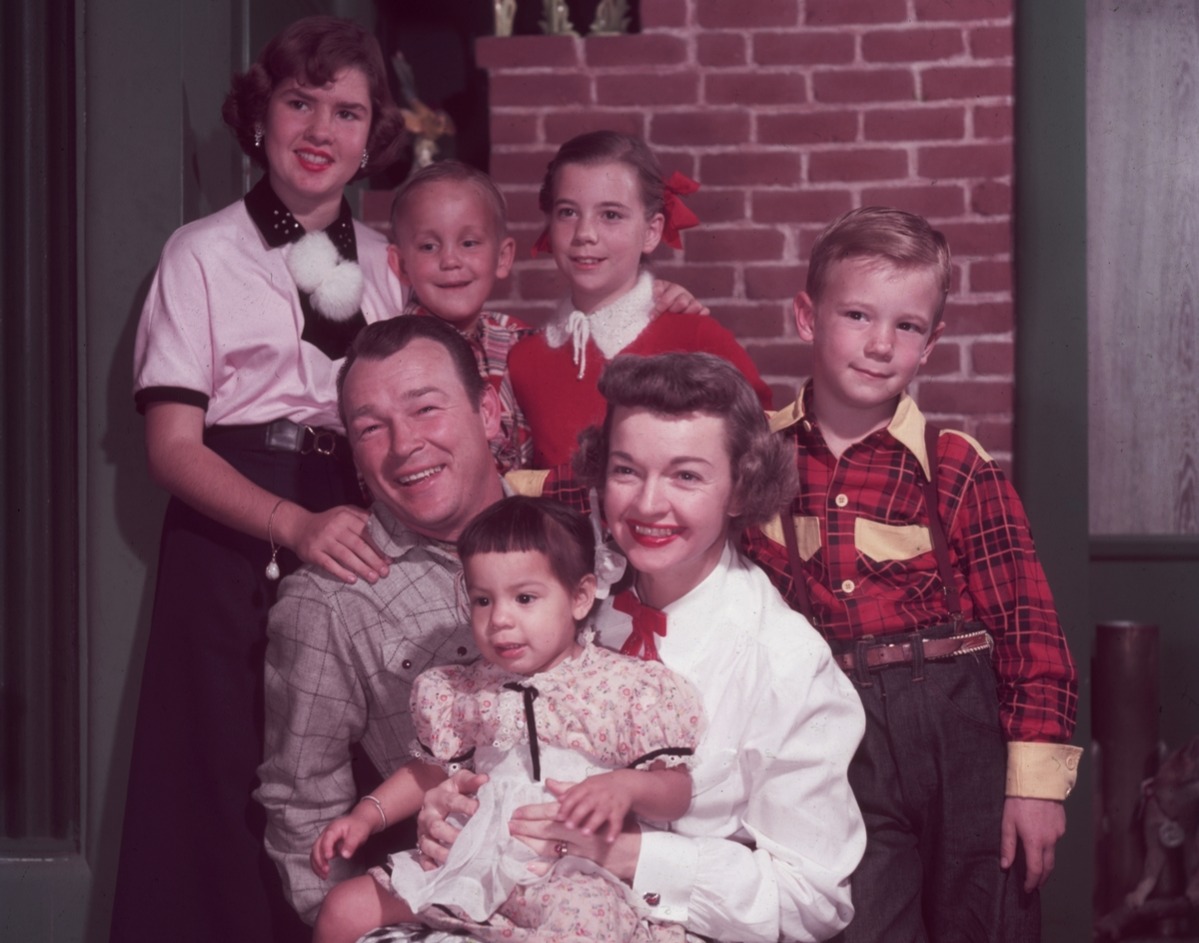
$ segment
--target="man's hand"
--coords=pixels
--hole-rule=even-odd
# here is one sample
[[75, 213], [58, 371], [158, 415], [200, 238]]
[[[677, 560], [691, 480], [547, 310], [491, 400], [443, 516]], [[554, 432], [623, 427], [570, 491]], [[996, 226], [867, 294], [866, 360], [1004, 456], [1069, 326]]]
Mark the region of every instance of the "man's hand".
[[1005, 800], [1001, 830], [1000, 866], [1006, 871], [1015, 861], [1018, 842], [1023, 846], [1027, 871], [1024, 890], [1030, 892], [1044, 885], [1054, 867], [1056, 842], [1064, 835], [1066, 823], [1063, 803], [1053, 800], [1009, 797]]

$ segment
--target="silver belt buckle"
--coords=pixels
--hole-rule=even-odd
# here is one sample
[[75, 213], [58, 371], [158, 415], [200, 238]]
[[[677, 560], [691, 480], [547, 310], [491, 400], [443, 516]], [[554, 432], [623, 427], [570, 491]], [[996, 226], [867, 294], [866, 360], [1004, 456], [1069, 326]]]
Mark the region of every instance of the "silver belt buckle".
[[333, 455], [336, 445], [336, 438], [334, 433], [328, 430], [304, 425], [303, 430], [312, 436], [312, 445], [300, 448], [301, 454], [308, 454], [312, 452], [325, 456]]

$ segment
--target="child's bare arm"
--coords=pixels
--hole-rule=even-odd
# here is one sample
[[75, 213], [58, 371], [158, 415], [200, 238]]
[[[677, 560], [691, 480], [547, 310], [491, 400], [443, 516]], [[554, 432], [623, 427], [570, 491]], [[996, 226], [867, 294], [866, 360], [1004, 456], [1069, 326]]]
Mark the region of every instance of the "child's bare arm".
[[643, 795], [633, 803], [632, 811], [641, 817], [656, 821], [672, 821], [685, 815], [690, 807], [692, 796], [692, 780], [687, 768], [679, 766], [671, 767], [655, 766], [640, 772], [646, 785]]
[[381, 824], [384, 816], [388, 825], [394, 824], [415, 814], [420, 810], [425, 792], [446, 779], [446, 772], [437, 765], [413, 760], [401, 767], [370, 793], [380, 802], [381, 809], [368, 800], [364, 800]]
[[654, 767], [646, 770], [626, 769], [595, 775], [572, 787], [561, 797], [558, 819], [588, 835], [606, 827], [608, 840], [613, 842], [622, 829], [625, 818], [630, 811], [649, 819], [667, 821], [681, 817], [689, 808], [691, 797], [691, 778], [685, 768]]
[[446, 776], [440, 767], [418, 762], [403, 765], [368, 796], [364, 797], [345, 815], [338, 817], [325, 828], [314, 844], [309, 858], [314, 874], [327, 879], [330, 860], [336, 856], [350, 858], [370, 835], [415, 814], [420, 809], [425, 791], [441, 782]]

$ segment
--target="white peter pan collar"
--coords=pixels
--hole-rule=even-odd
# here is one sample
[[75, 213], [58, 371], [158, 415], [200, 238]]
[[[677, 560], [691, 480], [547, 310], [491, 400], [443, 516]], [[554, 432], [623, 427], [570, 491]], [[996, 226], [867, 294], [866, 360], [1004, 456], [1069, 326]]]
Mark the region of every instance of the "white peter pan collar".
[[588, 340], [593, 341], [606, 360], [610, 360], [631, 344], [654, 319], [653, 308], [653, 275], [643, 270], [632, 289], [623, 296], [587, 315], [571, 306], [568, 298], [562, 305], [554, 319], [545, 327], [545, 338], [551, 348], [561, 347], [570, 339], [573, 343], [573, 361], [578, 368], [578, 379], [583, 377], [586, 367], [586, 348]]

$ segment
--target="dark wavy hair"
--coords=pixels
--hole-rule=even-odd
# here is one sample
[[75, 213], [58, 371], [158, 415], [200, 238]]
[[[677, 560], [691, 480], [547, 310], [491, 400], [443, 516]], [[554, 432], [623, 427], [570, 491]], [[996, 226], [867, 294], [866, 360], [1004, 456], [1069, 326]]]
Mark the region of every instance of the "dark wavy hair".
[[247, 71], [234, 76], [222, 108], [222, 117], [234, 133], [243, 151], [260, 167], [268, 170], [264, 149], [254, 145], [255, 129], [264, 122], [270, 97], [279, 84], [293, 77], [305, 86], [324, 87], [343, 69], [353, 67], [361, 70], [367, 78], [371, 105], [371, 124], [366, 147], [369, 155], [367, 166], [356, 174], [354, 179], [385, 169], [397, 159], [407, 139], [402, 115], [391, 94], [386, 67], [378, 41], [361, 26], [349, 20], [328, 16], [311, 16], [292, 23], [270, 41]]
[[785, 440], [771, 433], [765, 413], [749, 381], [728, 361], [710, 353], [665, 353], [652, 356], [620, 355], [607, 366], [599, 381], [599, 390], [608, 402], [603, 425], [591, 427], [581, 434], [574, 458], [574, 471], [584, 485], [602, 490], [606, 476], [613, 418], [617, 408], [643, 409], [657, 415], [669, 417], [700, 413], [722, 419], [733, 476], [733, 498], [742, 509], [731, 521], [732, 532], [769, 521], [796, 493], [798, 482], [793, 451]]
[[659, 162], [645, 142], [637, 137], [609, 130], [599, 130], [575, 136], [563, 144], [549, 163], [539, 193], [539, 208], [547, 215], [551, 212], [554, 201], [557, 174], [562, 167], [569, 164], [593, 165], [614, 162], [626, 164], [635, 172], [647, 219], [663, 212], [665, 187]]
[[436, 317], [416, 315], [389, 318], [366, 325], [356, 335], [337, 374], [336, 385], [339, 411], [343, 424], [348, 428], [343, 392], [346, 378], [353, 364], [358, 360], [378, 361], [386, 359], [402, 350], [417, 338], [425, 338], [441, 345], [446, 349], [469, 400], [478, 412], [485, 392], [485, 382], [479, 372], [476, 359], [468, 341], [452, 326]]
[[469, 523], [459, 538], [457, 548], [461, 560], [484, 553], [538, 552], [545, 555], [556, 578], [568, 591], [573, 592], [583, 578], [595, 571], [595, 541], [591, 525], [585, 517], [570, 507], [553, 499], [518, 495], [505, 498], [488, 507]]

